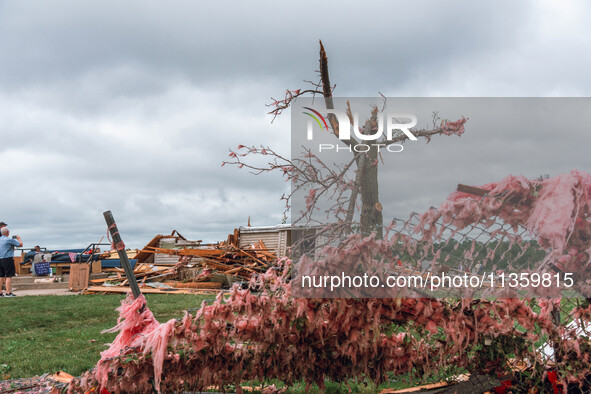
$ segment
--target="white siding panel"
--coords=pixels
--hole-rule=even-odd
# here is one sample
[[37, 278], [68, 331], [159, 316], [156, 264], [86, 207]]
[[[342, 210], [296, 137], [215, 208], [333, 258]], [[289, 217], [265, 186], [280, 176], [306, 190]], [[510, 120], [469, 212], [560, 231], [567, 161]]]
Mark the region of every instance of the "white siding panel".
[[278, 253], [279, 245], [279, 236], [278, 232], [265, 232], [257, 233], [254, 232], [250, 233], [241, 233], [239, 245], [241, 248], [245, 248], [258, 242], [261, 240], [264, 242], [266, 247], [273, 252]]
[[288, 240], [288, 230], [284, 230], [279, 232], [279, 241], [278, 254], [277, 254], [279, 258], [284, 257], [287, 255]]
[[179, 256], [170, 255], [158, 253], [154, 255], [154, 264], [159, 265], [172, 265], [176, 264], [179, 260]]

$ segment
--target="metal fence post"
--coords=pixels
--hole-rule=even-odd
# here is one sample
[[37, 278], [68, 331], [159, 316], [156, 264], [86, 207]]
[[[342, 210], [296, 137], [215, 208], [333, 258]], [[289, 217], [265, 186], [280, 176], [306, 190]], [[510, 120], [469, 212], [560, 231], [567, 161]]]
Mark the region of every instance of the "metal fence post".
[[134, 298], [140, 297], [141, 293], [138, 285], [132, 268], [130, 263], [125, 249], [125, 245], [122, 240], [120, 235], [116, 224], [111, 211], [107, 211], [103, 213], [105, 219], [115, 247], [117, 251], [122, 264], [126, 275], [130, 285]]

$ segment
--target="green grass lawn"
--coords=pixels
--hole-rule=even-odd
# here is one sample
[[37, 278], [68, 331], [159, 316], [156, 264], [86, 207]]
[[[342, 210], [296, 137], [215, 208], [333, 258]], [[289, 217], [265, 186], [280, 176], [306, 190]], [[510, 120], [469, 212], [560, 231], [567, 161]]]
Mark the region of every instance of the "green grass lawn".
[[[102, 330], [114, 327], [118, 314], [114, 309], [120, 305], [123, 295], [74, 295], [72, 296], [32, 296], [0, 299], [0, 379], [28, 377], [61, 370], [76, 376], [95, 365], [100, 357], [100, 352], [106, 349], [105, 344], [111, 342], [117, 334], [101, 334]], [[183, 310], [199, 307], [204, 299], [213, 300], [213, 296], [148, 294], [146, 297], [148, 305], [160, 323], [173, 318], [183, 317]]]
[[[34, 296], [0, 299], [0, 380], [30, 377], [47, 373], [54, 373], [60, 370], [76, 376], [94, 366], [100, 358], [100, 352], [106, 349], [106, 344], [115, 339], [116, 333], [101, 334], [102, 330], [114, 327], [118, 314], [114, 309], [120, 305], [123, 295], [75, 295], [73, 296]], [[204, 300], [214, 301], [214, 296], [147, 294], [146, 298], [149, 307], [160, 322], [182, 317], [184, 310], [198, 308]], [[411, 383], [408, 376], [394, 377], [388, 382], [378, 387], [364, 379], [350, 381], [346, 383], [326, 382], [327, 393], [347, 392], [350, 386], [352, 392], [360, 394], [378, 392], [384, 387], [399, 388], [413, 386], [420, 382]], [[304, 393], [304, 384], [300, 383], [289, 388], [288, 393], [299, 394]], [[442, 376], [430, 378], [428, 382], [438, 381]], [[260, 381], [246, 385], [260, 386]], [[272, 381], [266, 383], [277, 383], [281, 388], [282, 382]]]

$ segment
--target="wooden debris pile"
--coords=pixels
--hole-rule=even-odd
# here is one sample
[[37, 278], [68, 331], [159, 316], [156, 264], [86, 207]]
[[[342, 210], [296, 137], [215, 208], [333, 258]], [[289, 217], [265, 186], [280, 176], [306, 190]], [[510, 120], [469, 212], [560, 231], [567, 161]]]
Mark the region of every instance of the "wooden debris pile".
[[215, 271], [223, 274], [232, 276], [243, 279], [249, 279], [255, 273], [262, 273], [272, 266], [277, 259], [274, 253], [270, 252], [261, 240], [249, 248], [240, 248], [235, 245], [224, 243], [219, 244], [218, 248], [198, 249], [191, 249], [187, 248], [179, 249], [167, 249], [152, 247], [150, 251], [154, 253], [161, 253], [180, 256], [179, 261]]
[[[248, 281], [253, 274], [263, 273], [277, 262], [277, 255], [269, 250], [262, 240], [246, 247], [239, 247], [238, 232], [236, 229], [224, 242], [203, 245], [198, 241], [187, 241], [175, 231], [170, 237], [157, 236], [138, 253], [138, 262], [133, 270], [142, 293], [167, 293], [188, 294], [217, 292], [231, 287], [236, 282]], [[109, 268], [102, 270], [110, 275], [104, 278], [90, 280], [86, 293], [125, 293], [131, 291], [123, 268]], [[163, 244], [160, 240], [171, 237], [180, 242]], [[174, 259], [156, 257], [161, 256], [174, 256]], [[178, 243], [182, 247], [175, 247]]]

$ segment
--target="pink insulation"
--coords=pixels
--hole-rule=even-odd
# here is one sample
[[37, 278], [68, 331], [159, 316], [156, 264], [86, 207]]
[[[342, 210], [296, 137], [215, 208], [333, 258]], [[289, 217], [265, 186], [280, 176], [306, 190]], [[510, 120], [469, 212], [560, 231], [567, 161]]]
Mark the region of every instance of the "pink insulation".
[[159, 323], [154, 317], [151, 311], [146, 306], [146, 301], [143, 295], [135, 299], [129, 297], [125, 299], [117, 310], [120, 314], [116, 326], [104, 332], [120, 332], [108, 349], [101, 353], [101, 359], [107, 359], [118, 356], [125, 347], [132, 346], [134, 341], [139, 339], [138, 335], [149, 333], [158, 327]]
[[[591, 347], [586, 339], [552, 321], [552, 314], [561, 302], [510, 298], [494, 300], [440, 300], [428, 298], [384, 298], [380, 299], [324, 298], [292, 298], [291, 261], [284, 260], [264, 274], [253, 278], [249, 289], [234, 288], [225, 296], [220, 294], [214, 303], [204, 305], [193, 315], [159, 324], [147, 307], [143, 296], [135, 300], [129, 296], [118, 309], [120, 316], [116, 328], [120, 333], [95, 367], [70, 384], [71, 392], [81, 392], [100, 387], [112, 392], [195, 391], [214, 385], [223, 390], [225, 386], [251, 380], [279, 379], [288, 384], [302, 380], [322, 387], [325, 379], [338, 381], [366, 377], [380, 383], [390, 374], [435, 372], [449, 366], [462, 367], [477, 373], [506, 373], [506, 360], [496, 354], [481, 353], [478, 364], [472, 358], [474, 353], [496, 340], [506, 343], [516, 338], [526, 344], [511, 349], [511, 357], [538, 365], [544, 362], [534, 350], [540, 342], [551, 341], [562, 357], [555, 364], [564, 381], [578, 382], [591, 372]], [[588, 215], [591, 192], [591, 175], [573, 170], [559, 177], [538, 181], [511, 176], [499, 182], [482, 186], [492, 197], [478, 197], [464, 193], [454, 193], [439, 207], [424, 214], [416, 231], [432, 242], [442, 235], [435, 223], [441, 219], [459, 228], [490, 221], [495, 216], [514, 226], [524, 226], [542, 243], [573, 264], [583, 264], [584, 258], [579, 256], [591, 247]], [[314, 271], [323, 265], [332, 267], [365, 261], [367, 268], [398, 261], [392, 250], [392, 241], [351, 235], [341, 248], [328, 248], [322, 262], [304, 261], [304, 269]], [[591, 307], [586, 304], [572, 311], [572, 316], [587, 322], [591, 320]], [[397, 239], [410, 248], [410, 239], [399, 235]], [[422, 335], [411, 335], [391, 327], [403, 328]]]
[[[433, 372], [450, 365], [471, 369], [475, 367], [469, 356], [471, 349], [493, 338], [519, 338], [531, 344], [527, 347], [516, 349], [513, 357], [541, 361], [538, 354], [529, 352], [543, 338], [553, 338], [565, 352], [557, 367], [564, 367], [575, 358], [589, 359], [589, 346], [581, 343], [586, 340], [553, 323], [551, 312], [557, 304], [540, 299], [539, 308], [533, 301], [516, 299], [447, 301], [423, 298], [357, 299], [296, 299], [291, 297], [291, 283], [286, 283], [283, 276], [291, 267], [288, 260], [282, 272], [271, 271], [251, 284], [263, 292], [258, 294], [235, 287], [228, 296], [202, 308], [194, 314], [162, 324], [156, 322], [142, 299], [132, 300], [130, 296], [119, 309], [121, 316], [118, 326], [120, 334], [103, 356], [96, 367], [71, 383], [70, 390], [79, 393], [98, 386], [112, 392], [132, 392], [200, 390], [210, 386], [223, 386], [250, 380], [279, 379], [289, 384], [302, 379], [309, 383], [321, 383], [327, 378], [339, 381], [364, 376], [379, 382], [384, 380], [389, 372], [402, 374], [420, 370]], [[495, 355], [483, 365], [478, 366], [477, 373], [502, 373], [506, 363]], [[393, 324], [403, 327], [409, 325], [424, 333], [420, 337], [390, 330]], [[590, 363], [571, 369], [572, 380], [590, 373]], [[588, 321], [591, 316], [589, 306], [576, 309], [572, 315]], [[438, 340], [431, 336], [439, 332]]]
[[154, 374], [155, 384], [158, 388], [162, 371], [162, 363], [175, 321], [174, 319], [164, 324], [159, 324], [146, 304], [146, 298], [142, 295], [135, 300], [129, 295], [118, 309], [120, 315], [116, 326], [104, 332], [120, 332], [107, 350], [101, 352], [101, 358], [97, 364], [93, 377], [104, 387], [109, 379], [110, 368], [109, 363], [111, 359], [121, 356], [129, 348], [143, 348], [145, 353], [151, 353], [154, 361]]
[[[574, 234], [578, 239], [583, 233], [588, 234], [591, 224], [588, 219], [591, 205], [591, 174], [574, 170], [570, 172], [549, 179], [529, 181], [522, 177], [509, 176], [497, 184], [489, 184], [482, 188], [491, 188], [490, 196], [500, 196], [500, 199], [490, 198], [491, 202], [484, 205], [482, 216], [489, 217], [497, 214], [507, 222], [522, 225], [538, 238], [542, 246], [546, 246], [563, 253], [570, 246], [569, 241]], [[587, 249], [591, 244], [591, 240], [584, 236], [586, 242], [582, 245], [577, 245], [577, 249]], [[504, 203], [499, 206], [499, 200]], [[578, 222], [580, 226], [574, 226]]]
[[431, 209], [421, 216], [417, 230], [422, 234], [423, 239], [433, 241], [440, 235], [439, 230], [444, 228], [438, 223], [451, 224], [457, 231], [477, 224], [489, 227], [498, 219], [516, 229], [521, 226], [537, 239], [541, 247], [551, 250], [552, 258], [548, 260], [568, 272], [574, 272], [588, 265], [591, 245], [591, 174], [575, 170], [568, 173], [544, 180], [530, 180], [521, 176], [509, 176], [500, 181], [479, 186], [489, 191], [487, 195], [482, 197], [462, 192], [454, 192], [436, 209]]

